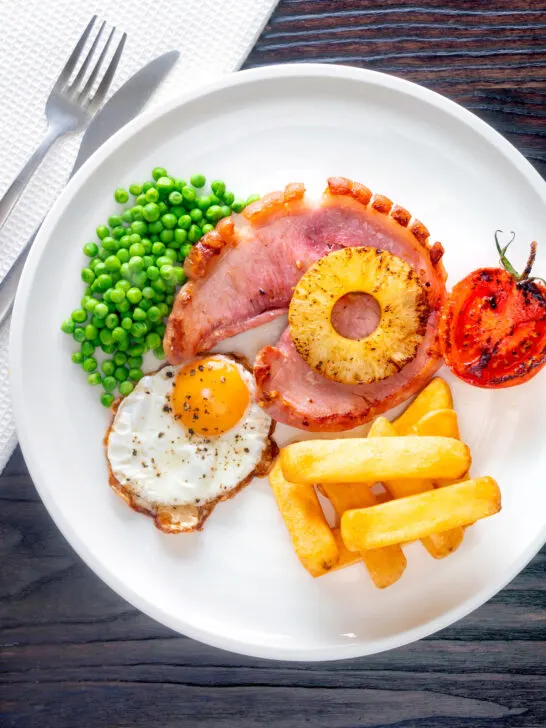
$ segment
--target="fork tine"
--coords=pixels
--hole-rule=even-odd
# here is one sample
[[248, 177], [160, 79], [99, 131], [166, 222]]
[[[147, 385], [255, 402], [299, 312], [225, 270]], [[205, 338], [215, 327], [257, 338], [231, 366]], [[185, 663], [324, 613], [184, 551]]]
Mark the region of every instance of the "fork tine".
[[83, 103], [87, 100], [91, 91], [98, 73], [101, 67], [116, 29], [114, 27], [110, 32], [109, 36], [99, 57], [84, 87], [78, 96], [78, 100]]
[[84, 47], [88, 37], [97, 18], [97, 15], [94, 15], [85, 29], [73, 50], [57, 80], [54, 87], [55, 90], [61, 90], [64, 85], [68, 80], [76, 65], [78, 59]]
[[97, 90], [93, 97], [89, 102], [88, 106], [90, 111], [94, 111], [103, 101], [111, 84], [121, 57], [127, 37], [127, 33], [123, 33], [122, 37], [111, 60], [109, 65]]
[[103, 31], [106, 25], [106, 21], [103, 21], [97, 34], [89, 50], [85, 59], [80, 68], [76, 77], [70, 87], [70, 89], [77, 90], [84, 77], [90, 62], [94, 53]]

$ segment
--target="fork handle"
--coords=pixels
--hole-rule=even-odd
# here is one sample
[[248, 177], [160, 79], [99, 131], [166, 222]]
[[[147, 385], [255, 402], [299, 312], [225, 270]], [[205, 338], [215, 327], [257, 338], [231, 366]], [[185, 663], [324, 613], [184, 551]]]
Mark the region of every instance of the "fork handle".
[[49, 125], [44, 139], [21, 170], [0, 201], [0, 229], [3, 227], [17, 201], [50, 148], [55, 141], [63, 132], [61, 127], [53, 125]]

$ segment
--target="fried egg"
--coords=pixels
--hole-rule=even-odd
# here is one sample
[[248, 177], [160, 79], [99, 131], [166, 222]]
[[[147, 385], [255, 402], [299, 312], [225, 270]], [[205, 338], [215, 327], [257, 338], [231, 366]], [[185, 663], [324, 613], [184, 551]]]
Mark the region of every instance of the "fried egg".
[[120, 402], [106, 437], [106, 452], [112, 487], [135, 509], [153, 516], [158, 528], [169, 532], [190, 531], [200, 528], [216, 503], [235, 494], [255, 476], [267, 474], [277, 447], [271, 439], [272, 420], [255, 401], [256, 386], [252, 374], [234, 357], [218, 354], [198, 359], [179, 367], [167, 366], [142, 378], [131, 393]]

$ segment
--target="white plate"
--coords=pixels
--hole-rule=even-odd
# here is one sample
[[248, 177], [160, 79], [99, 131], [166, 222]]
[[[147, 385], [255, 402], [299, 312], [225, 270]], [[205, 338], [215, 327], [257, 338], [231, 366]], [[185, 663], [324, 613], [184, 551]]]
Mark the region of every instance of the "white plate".
[[[388, 195], [420, 217], [446, 248], [445, 261], [452, 283], [476, 267], [496, 264], [492, 232], [498, 228], [518, 231], [513, 253], [521, 264], [531, 239], [543, 240], [536, 269], [546, 272], [546, 185], [521, 155], [492, 129], [465, 110], [423, 88], [373, 72], [335, 66], [301, 65], [266, 68], [239, 73], [134, 121], [105, 145], [70, 182], [43, 226], [24, 271], [12, 321], [11, 346], [12, 389], [18, 432], [26, 461], [43, 501], [68, 541], [104, 581], [139, 609], [174, 629], [208, 643], [247, 654], [286, 659], [324, 660], [363, 655], [405, 644], [447, 626], [483, 603], [518, 573], [544, 543], [546, 522], [544, 373], [523, 387], [491, 392], [452, 382], [463, 435], [474, 452], [474, 474], [492, 474], [502, 486], [504, 505], [502, 513], [471, 528], [457, 553], [443, 562], [434, 562], [417, 543], [407, 548], [408, 567], [401, 581], [385, 591], [375, 590], [361, 565], [313, 581], [295, 558], [267, 482], [255, 482], [232, 501], [218, 506], [202, 534], [167, 536], [156, 530], [149, 519], [131, 511], [109, 488], [101, 442], [109, 416], [69, 356], [74, 344], [58, 327], [81, 298], [82, 243], [94, 237], [93, 229], [115, 210], [111, 192], [117, 186], [148, 178], [153, 167], [160, 164], [184, 178], [196, 171], [225, 179], [237, 193], [266, 192], [300, 180], [318, 192], [329, 175], [346, 175]], [[253, 349], [273, 336], [273, 328], [254, 331], [223, 349]]]

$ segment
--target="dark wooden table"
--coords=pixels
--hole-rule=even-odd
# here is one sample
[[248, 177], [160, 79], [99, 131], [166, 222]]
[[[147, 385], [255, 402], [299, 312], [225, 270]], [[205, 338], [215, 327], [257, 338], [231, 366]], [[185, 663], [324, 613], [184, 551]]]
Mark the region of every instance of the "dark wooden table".
[[[546, 727], [546, 549], [497, 597], [458, 624], [414, 645], [368, 658], [329, 664], [285, 664], [240, 657], [213, 649], [179, 636], [140, 614], [99, 581], [64, 542], [39, 499], [18, 451], [0, 479], [0, 584], [1, 638], [0, 727], [5, 728], [80, 728], [212, 726], [347, 728], [365, 726], [472, 728]], [[509, 138], [545, 176], [546, 170], [546, 3], [533, 0], [466, 0], [405, 2], [368, 0], [282, 0], [248, 60], [247, 67], [289, 61], [316, 61], [349, 63], [398, 75], [443, 93], [475, 112]]]

